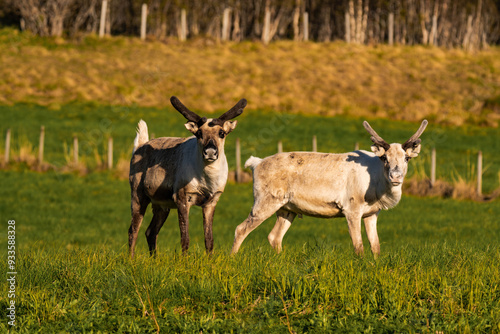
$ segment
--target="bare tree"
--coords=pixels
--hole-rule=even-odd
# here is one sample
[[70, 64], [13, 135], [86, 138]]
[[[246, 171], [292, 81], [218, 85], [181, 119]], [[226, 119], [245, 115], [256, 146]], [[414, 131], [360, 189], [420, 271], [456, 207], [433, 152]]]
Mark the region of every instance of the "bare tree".
[[[274, 39], [303, 40], [301, 25], [303, 14], [307, 11], [309, 19], [309, 40], [326, 41], [345, 38], [348, 27], [350, 40], [357, 43], [384, 43], [388, 41], [388, 13], [394, 13], [394, 42], [402, 44], [426, 44], [450, 47], [461, 47], [472, 50], [500, 43], [500, 2], [493, 0], [311, 0], [149, 0], [110, 0], [108, 8], [108, 33], [137, 36], [139, 32], [141, 7], [143, 2], [148, 3], [148, 31], [158, 38], [178, 35], [182, 9], [186, 11], [188, 38], [201, 35], [219, 39], [221, 34], [222, 15], [225, 9], [231, 9], [232, 17], [228, 37], [233, 40], [258, 39], [268, 42]], [[101, 8], [101, 0], [5, 0], [0, 4], [0, 23], [7, 19], [1, 14], [5, 13], [19, 21], [19, 15], [25, 28], [40, 36], [60, 36], [66, 32], [72, 35], [82, 32], [95, 32], [98, 26], [98, 18]]]
[[43, 0], [19, 0], [17, 4], [24, 22], [26, 30], [28, 30], [38, 35], [43, 36], [48, 36], [50, 32], [49, 24], [48, 19], [48, 9]]
[[76, 0], [73, 4], [71, 10], [74, 14], [74, 19], [68, 21], [68, 28], [70, 31], [71, 35], [76, 35], [80, 31], [96, 33], [98, 26], [99, 22], [98, 9], [99, 0]]

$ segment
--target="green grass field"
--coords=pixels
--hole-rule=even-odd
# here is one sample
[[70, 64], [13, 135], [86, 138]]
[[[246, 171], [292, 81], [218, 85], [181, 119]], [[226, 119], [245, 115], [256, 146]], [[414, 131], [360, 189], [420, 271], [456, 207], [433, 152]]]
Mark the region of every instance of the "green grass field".
[[[148, 123], [150, 136], [188, 136], [183, 117], [169, 107], [168, 98], [175, 94], [193, 111], [221, 114], [244, 96], [250, 102], [225, 144], [230, 170], [235, 168], [235, 138], [241, 138], [243, 163], [251, 154], [262, 157], [276, 153], [279, 139], [285, 151], [312, 150], [312, 137], [317, 135], [319, 152], [344, 152], [353, 150], [356, 143], [367, 151], [372, 143], [362, 125], [365, 115], [375, 130], [389, 142], [402, 142], [415, 132], [424, 117], [430, 122], [422, 137], [422, 153], [410, 162], [407, 179], [424, 179], [429, 175], [431, 148], [437, 148], [437, 178], [457, 185], [462, 180], [474, 191], [477, 152], [483, 151], [483, 193], [492, 193], [500, 188], [499, 74], [499, 47], [475, 53], [418, 46], [364, 46], [341, 43], [310, 43], [278, 42], [265, 46], [255, 42], [210, 44], [202, 39], [186, 43], [147, 41], [124, 37], [99, 39], [89, 35], [73, 41], [37, 37], [10, 29], [0, 29], [0, 65], [0, 97], [0, 199], [2, 272], [16, 271], [16, 327], [8, 326], [10, 284], [6, 278], [0, 281], [0, 333], [323, 333], [500, 333], [500, 199], [484, 202], [404, 195], [398, 207], [380, 214], [378, 226], [382, 254], [376, 261], [368, 251], [363, 258], [354, 255], [345, 219], [324, 220], [307, 217], [296, 219], [284, 239], [282, 254], [276, 254], [266, 240], [274, 222], [272, 217], [251, 233], [236, 256], [229, 256], [236, 226], [246, 218], [252, 206], [252, 184], [228, 184], [217, 207], [214, 223], [215, 253], [205, 255], [200, 207], [191, 209], [190, 252], [182, 256], [177, 216], [174, 210], [158, 236], [158, 258], [149, 258], [143, 225], [139, 236], [136, 259], [129, 259], [127, 242], [130, 219], [130, 190], [125, 174], [138, 121], [142, 118]], [[41, 125], [45, 126], [45, 161], [52, 167], [44, 172], [35, 171]], [[73, 136], [79, 139], [80, 161], [86, 171], [63, 172], [71, 161]], [[15, 269], [8, 263], [9, 221], [15, 221]], [[114, 171], [103, 170], [109, 136], [114, 139]], [[3, 162], [6, 129], [12, 130], [10, 165]], [[153, 217], [148, 210], [144, 225]]]
[[[149, 258], [143, 228], [138, 243], [138, 257], [131, 261], [127, 255], [127, 231], [129, 223], [128, 184], [107, 173], [93, 173], [85, 177], [24, 171], [2, 171], [1, 203], [2, 230], [6, 230], [6, 220], [15, 219], [17, 251], [17, 332], [124, 332], [133, 333], [156, 332], [158, 327], [164, 332], [237, 332], [241, 333], [268, 332], [446, 332], [500, 332], [500, 233], [498, 201], [485, 203], [405, 196], [395, 209], [380, 214], [379, 226], [382, 254], [377, 261], [369, 254], [362, 258], [354, 257], [345, 219], [325, 220], [306, 217], [296, 220], [284, 240], [284, 252], [277, 255], [267, 242], [267, 236], [273, 225], [272, 219], [265, 222], [248, 237], [237, 257], [229, 257], [234, 229], [247, 215], [252, 205], [251, 184], [229, 184], [219, 203], [214, 224], [215, 252], [211, 257], [204, 254], [201, 210], [194, 208], [191, 215], [191, 248], [187, 256], [181, 255], [179, 234], [175, 211], [159, 234], [159, 256], [155, 259]], [[0, 316], [6, 320], [7, 297], [4, 292], [0, 297]], [[5, 255], [6, 239], [2, 238], [0, 246]], [[0, 326], [3, 332], [8, 327], [3, 319]], [[7, 291], [6, 281], [1, 281], [2, 291]], [[2, 271], [7, 272], [6, 263], [1, 262]], [[145, 222], [152, 218], [149, 211]]]
[[[172, 108], [161, 109], [132, 106], [104, 106], [96, 104], [73, 103], [54, 110], [35, 105], [19, 104], [12, 106], [0, 106], [0, 152], [3, 153], [5, 140], [4, 134], [9, 127], [12, 131], [11, 148], [19, 153], [19, 146], [31, 146], [34, 159], [37, 155], [40, 128], [43, 124], [46, 128], [45, 147], [45, 160], [57, 167], [67, 165], [74, 136], [78, 136], [80, 157], [91, 169], [96, 167], [95, 151], [99, 152], [101, 160], [105, 160], [108, 136], [113, 136], [115, 161], [120, 158], [129, 161], [137, 123], [142, 117], [148, 124], [150, 134], [157, 136], [190, 136], [189, 132], [183, 126], [185, 119]], [[278, 140], [282, 140], [284, 151], [303, 151], [312, 149], [312, 138], [315, 134], [318, 139], [318, 150], [324, 152], [345, 152], [353, 150], [356, 142], [361, 149], [369, 150], [371, 143], [369, 136], [362, 125], [363, 118], [340, 116], [335, 117], [277, 113], [259, 110], [249, 105], [246, 110], [238, 119], [238, 128], [228, 137], [226, 148], [230, 169], [235, 169], [235, 137], [241, 138], [243, 163], [251, 154], [262, 157], [276, 153]], [[435, 147], [437, 151], [437, 177], [451, 182], [459, 176], [468, 181], [475, 182], [477, 151], [483, 151], [483, 191], [488, 193], [499, 187], [500, 145], [500, 133], [499, 129], [470, 126], [459, 127], [438, 125], [431, 122], [422, 137], [422, 152], [418, 158], [411, 161], [408, 178], [417, 173], [430, 175], [430, 148]], [[389, 142], [404, 142], [418, 129], [419, 123], [372, 119], [368, 119], [376, 130]], [[194, 110], [204, 113], [190, 104], [188, 96], [182, 101]], [[228, 109], [238, 101], [229, 101]]]
[[[189, 132], [183, 126], [185, 119], [172, 108], [161, 109], [132, 106], [104, 106], [96, 104], [73, 103], [54, 110], [39, 106], [23, 104], [0, 107], [0, 154], [4, 152], [5, 132], [9, 127], [12, 132], [11, 146], [14, 154], [19, 153], [21, 145], [31, 147], [32, 159], [36, 159], [41, 124], [45, 126], [45, 160], [56, 167], [66, 166], [72, 158], [71, 151], [73, 136], [78, 135], [80, 160], [92, 169], [97, 167], [96, 151], [101, 162], [106, 160], [107, 138], [113, 136], [115, 161], [121, 159], [126, 164], [129, 159], [137, 123], [142, 117], [148, 124], [150, 134], [157, 136], [190, 136]], [[253, 109], [250, 105], [238, 119], [238, 128], [228, 137], [226, 148], [230, 169], [235, 169], [235, 137], [241, 138], [243, 162], [252, 155], [263, 157], [276, 153], [278, 140], [282, 140], [284, 151], [307, 151], [312, 149], [312, 136], [318, 136], [318, 152], [347, 152], [353, 150], [356, 141], [361, 149], [370, 150], [371, 140], [362, 125], [363, 118], [340, 116], [333, 117], [275, 113]], [[483, 191], [487, 194], [500, 187], [500, 163], [500, 133], [499, 129], [470, 126], [459, 127], [438, 125], [431, 122], [422, 136], [422, 154], [411, 162], [408, 177], [430, 175], [431, 148], [435, 147], [437, 151], [437, 177], [452, 183], [459, 177], [471, 183], [475, 182], [477, 153], [480, 149], [483, 153]], [[418, 129], [419, 123], [372, 119], [368, 119], [374, 128], [389, 142], [404, 142]], [[183, 101], [190, 107], [189, 97]], [[228, 108], [238, 101], [230, 101]], [[193, 106], [193, 110], [202, 111]]]

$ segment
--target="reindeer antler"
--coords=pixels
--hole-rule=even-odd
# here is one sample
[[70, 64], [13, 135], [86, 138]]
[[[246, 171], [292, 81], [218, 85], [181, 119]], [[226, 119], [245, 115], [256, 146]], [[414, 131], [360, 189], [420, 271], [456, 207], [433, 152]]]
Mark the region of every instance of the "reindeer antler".
[[408, 148], [417, 146], [421, 141], [421, 139], [419, 138], [425, 129], [428, 123], [428, 121], [427, 120], [423, 120], [419, 128], [416, 133], [409, 138], [402, 146], [403, 149], [406, 150]]
[[241, 99], [238, 103], [229, 110], [217, 118], [212, 120], [212, 122], [208, 125], [219, 125], [221, 126], [227, 121], [237, 117], [238, 116], [242, 113], [247, 104], [247, 100], [245, 99]]
[[218, 118], [220, 121], [224, 122], [232, 119], [240, 115], [243, 111], [247, 104], [247, 100], [245, 99], [241, 99], [238, 103], [229, 110], [219, 117]]
[[197, 123], [198, 126], [200, 126], [206, 122], [206, 117], [201, 117], [195, 113], [190, 110], [184, 105], [181, 102], [176, 96], [172, 96], [170, 99], [171, 103], [175, 109], [179, 112], [189, 121]]
[[377, 134], [369, 124], [366, 120], [365, 122], [364, 120], [363, 125], [369, 134], [371, 134], [371, 138], [370, 138], [374, 144], [383, 148], [387, 151], [390, 147], [390, 145], [381, 137]]

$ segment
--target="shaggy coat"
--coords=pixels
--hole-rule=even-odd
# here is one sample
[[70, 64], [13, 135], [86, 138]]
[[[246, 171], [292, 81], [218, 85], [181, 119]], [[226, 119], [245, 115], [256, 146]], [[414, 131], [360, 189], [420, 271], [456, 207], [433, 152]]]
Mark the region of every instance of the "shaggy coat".
[[407, 163], [409, 159], [417, 156], [420, 151], [420, 136], [428, 122], [424, 121], [418, 132], [403, 145], [397, 143], [388, 144], [376, 134], [366, 122], [365, 126], [372, 135], [373, 147], [371, 152], [361, 150], [343, 154], [333, 154], [306, 152], [281, 153], [262, 159], [251, 157], [244, 165], [253, 169], [254, 189], [254, 205], [247, 219], [236, 228], [232, 253], [236, 253], [247, 235], [275, 212], [277, 216], [276, 223], [268, 238], [271, 244], [279, 253], [284, 235], [297, 215], [303, 215], [324, 218], [346, 217], [352, 242], [357, 253], [363, 253], [361, 233], [361, 219], [364, 219], [365, 226], [372, 252], [376, 255], [380, 253], [380, 248], [376, 226], [378, 214], [382, 210], [388, 210], [397, 205], [401, 198], [403, 180], [407, 170]]
[[132, 219], [129, 231], [129, 250], [132, 257], [134, 253], [137, 237], [147, 207], [151, 202], [153, 210], [153, 217], [146, 233], [150, 253], [155, 255], [158, 234], [168, 216], [171, 209], [177, 209], [181, 236], [181, 245], [184, 253], [189, 247], [189, 210], [192, 205], [202, 206], [206, 251], [211, 252], [213, 248], [212, 224], [216, 205], [225, 187], [228, 175], [228, 166], [224, 148], [226, 135], [235, 129], [237, 121], [229, 120], [242, 113], [247, 101], [243, 99], [230, 110], [218, 118], [209, 119], [200, 117], [189, 110], [172, 96], [172, 105], [189, 120], [184, 126], [196, 136], [185, 138], [160, 138], [149, 140], [147, 125], [142, 119], [138, 125], [137, 135], [134, 144], [134, 151], [131, 159], [129, 180], [131, 189], [131, 205]]

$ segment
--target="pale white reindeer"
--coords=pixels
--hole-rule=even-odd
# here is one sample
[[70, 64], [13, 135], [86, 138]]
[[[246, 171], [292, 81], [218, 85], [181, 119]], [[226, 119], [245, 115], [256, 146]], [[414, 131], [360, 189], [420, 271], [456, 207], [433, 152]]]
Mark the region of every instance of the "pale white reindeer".
[[225, 137], [237, 126], [237, 120], [231, 120], [241, 114], [247, 103], [245, 99], [241, 99], [235, 106], [218, 118], [201, 117], [184, 106], [176, 97], [172, 95], [171, 103], [188, 121], [185, 126], [194, 136], [187, 138], [169, 138], [165, 137], [149, 140], [147, 125], [142, 119], [138, 125], [137, 135], [134, 144], [134, 151], [131, 159], [129, 180], [131, 189], [131, 204], [132, 218], [129, 230], [129, 253], [133, 257], [138, 233], [147, 207], [152, 202], [153, 217], [146, 232], [146, 236], [151, 256], [156, 252], [158, 234], [168, 216], [171, 209], [177, 209], [181, 236], [181, 244], [183, 252], [187, 251], [189, 246], [189, 212], [192, 205], [202, 206], [206, 252], [211, 252], [213, 248], [212, 224], [216, 205], [226, 185], [228, 174], [228, 165], [224, 151]]
[[342, 154], [333, 154], [306, 152], [281, 153], [262, 159], [254, 157], [249, 158], [245, 165], [253, 170], [254, 191], [254, 205], [247, 219], [236, 228], [232, 254], [236, 253], [248, 234], [273, 214], [277, 214], [277, 222], [268, 237], [270, 244], [280, 253], [282, 246], [282, 240], [297, 214], [323, 218], [346, 217], [351, 238], [357, 255], [364, 253], [361, 232], [361, 219], [363, 218], [372, 253], [377, 257], [381, 251], [377, 231], [377, 218], [381, 210], [393, 208], [400, 201], [402, 193], [402, 184], [408, 168], [408, 161], [419, 154], [421, 147], [421, 135], [428, 124], [425, 119], [416, 133], [403, 144], [395, 143], [389, 144], [376, 133], [366, 121], [362, 123], [371, 136], [373, 153], [361, 150]]

